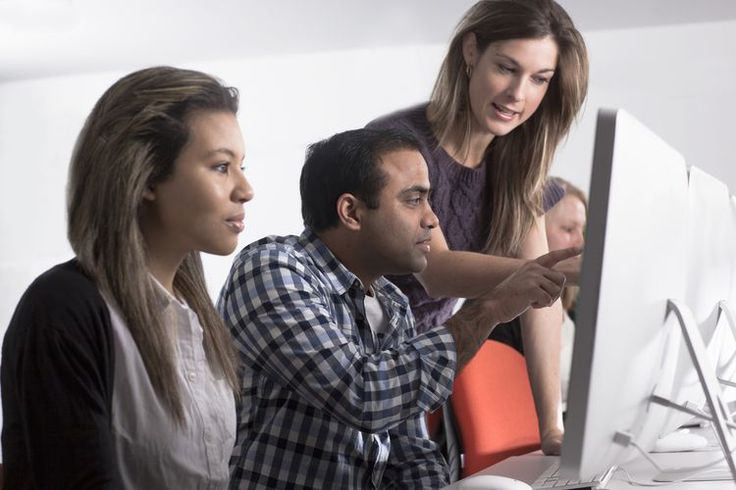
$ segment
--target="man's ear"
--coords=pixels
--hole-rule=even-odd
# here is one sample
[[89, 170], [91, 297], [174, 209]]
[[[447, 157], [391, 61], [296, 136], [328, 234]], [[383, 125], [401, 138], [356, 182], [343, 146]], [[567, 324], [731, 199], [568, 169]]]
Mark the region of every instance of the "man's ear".
[[336, 209], [338, 217], [341, 224], [350, 230], [357, 231], [361, 229], [361, 222], [365, 205], [361, 200], [351, 193], [344, 193], [337, 198]]
[[478, 59], [477, 39], [475, 33], [471, 32], [467, 32], [463, 37], [462, 44], [462, 52], [466, 67], [474, 67], [477, 63]]

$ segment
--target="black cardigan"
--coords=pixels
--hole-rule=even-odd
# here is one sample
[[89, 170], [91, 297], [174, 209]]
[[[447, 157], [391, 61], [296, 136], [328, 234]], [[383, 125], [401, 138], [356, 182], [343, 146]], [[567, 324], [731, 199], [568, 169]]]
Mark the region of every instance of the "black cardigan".
[[109, 311], [96, 285], [81, 270], [76, 259], [54, 267], [37, 278], [23, 295], [12, 318], [3, 343], [1, 372], [3, 420], [2, 441], [6, 489], [87, 489], [116, 489], [122, 487], [118, 473], [111, 427], [111, 410], [114, 374], [114, 348]]

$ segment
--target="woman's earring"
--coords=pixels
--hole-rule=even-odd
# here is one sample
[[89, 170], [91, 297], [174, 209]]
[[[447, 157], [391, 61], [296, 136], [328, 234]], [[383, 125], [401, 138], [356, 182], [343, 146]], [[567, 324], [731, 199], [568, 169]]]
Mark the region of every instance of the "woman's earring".
[[471, 64], [466, 64], [466, 74], [469, 80], [471, 78], [473, 70], [473, 68]]

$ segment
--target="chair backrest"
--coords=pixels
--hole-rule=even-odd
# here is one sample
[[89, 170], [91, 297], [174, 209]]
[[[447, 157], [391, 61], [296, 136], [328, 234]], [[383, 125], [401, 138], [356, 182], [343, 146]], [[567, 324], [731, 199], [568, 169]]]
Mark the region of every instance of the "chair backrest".
[[514, 349], [500, 342], [488, 340], [475, 356], [457, 376], [451, 400], [464, 451], [463, 478], [511, 456], [523, 454], [539, 449], [541, 445], [537, 417], [524, 357]]
[[443, 416], [443, 412], [442, 408], [441, 408], [433, 412], [426, 413], [426, 419], [428, 431], [430, 438], [435, 439], [439, 430], [440, 430]]

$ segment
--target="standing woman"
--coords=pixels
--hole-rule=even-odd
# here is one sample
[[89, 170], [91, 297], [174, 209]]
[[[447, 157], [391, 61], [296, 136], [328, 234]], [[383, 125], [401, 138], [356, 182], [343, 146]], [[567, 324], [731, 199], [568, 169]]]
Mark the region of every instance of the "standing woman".
[[236, 364], [229, 336], [214, 308], [205, 286], [199, 251], [223, 255], [233, 252], [243, 225], [243, 206], [254, 194], [241, 169], [245, 149], [236, 116], [238, 92], [203, 73], [161, 66], [132, 73], [116, 82], [98, 101], [80, 133], [71, 161], [68, 188], [68, 237], [77, 258], [46, 271], [28, 288], [16, 309], [3, 343], [2, 396], [4, 423], [2, 438], [6, 487], [16, 489], [45, 488], [226, 488], [229, 478], [228, 463], [235, 437]]
[[[552, 0], [483, 0], [474, 5], [461, 20], [439, 72], [429, 103], [383, 117], [370, 125], [409, 130], [422, 140], [432, 188], [431, 204], [441, 223], [434, 231], [427, 269], [417, 275], [393, 278], [410, 299], [419, 329], [427, 329], [448, 321], [457, 297], [476, 298], [486, 293], [522, 263], [547, 252], [544, 213], [563, 195], [558, 186], [544, 184], [556, 149], [568, 131], [586, 96], [589, 66], [584, 41], [565, 11]], [[559, 302], [549, 309], [530, 310], [521, 316], [521, 328], [532, 389], [539, 418], [542, 448], [546, 454], [559, 454], [562, 438], [559, 372], [560, 326], [561, 312]], [[579, 263], [579, 259], [564, 265], [569, 279], [575, 280]]]

